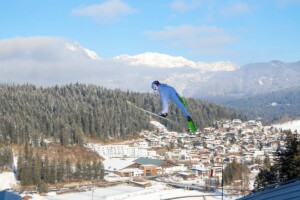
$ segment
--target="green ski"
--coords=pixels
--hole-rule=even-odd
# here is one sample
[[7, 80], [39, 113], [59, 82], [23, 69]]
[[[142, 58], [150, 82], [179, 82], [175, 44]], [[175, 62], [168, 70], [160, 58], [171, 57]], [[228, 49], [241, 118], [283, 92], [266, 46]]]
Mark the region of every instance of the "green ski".
[[[197, 129], [194, 123], [191, 118], [188, 118], [188, 123], [189, 129], [191, 133], [195, 133], [197, 130]], [[180, 100], [187, 110], [187, 106], [184, 98], [182, 97], [180, 97]]]

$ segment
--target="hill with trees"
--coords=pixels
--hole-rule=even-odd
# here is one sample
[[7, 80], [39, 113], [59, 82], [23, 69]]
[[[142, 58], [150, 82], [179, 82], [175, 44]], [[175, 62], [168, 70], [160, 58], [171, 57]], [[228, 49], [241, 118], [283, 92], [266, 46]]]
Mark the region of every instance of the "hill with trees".
[[267, 94], [263, 94], [237, 100], [228, 101], [222, 104], [232, 107], [239, 113], [244, 113], [247, 117], [252, 119], [261, 118], [265, 122], [277, 121], [284, 117], [295, 118], [300, 117], [300, 90], [299, 86], [294, 88], [290, 88], [285, 90], [275, 92], [271, 92]]
[[[152, 94], [146, 93], [125, 92], [118, 90], [110, 90], [94, 85], [74, 84], [44, 88], [31, 85], [10, 85], [2, 84], [0, 87], [0, 97], [1, 101], [0, 108], [0, 143], [11, 144], [18, 144], [29, 142], [36, 146], [40, 146], [45, 143], [45, 139], [51, 139], [59, 142], [64, 146], [76, 144], [82, 145], [88, 137], [102, 142], [107, 141], [111, 138], [116, 138], [123, 139], [129, 136], [137, 134], [142, 130], [152, 130], [153, 128], [149, 122], [149, 116], [126, 103], [126, 99], [138, 106], [155, 113], [159, 113], [160, 109], [160, 100]], [[212, 103], [193, 99], [187, 99], [187, 103], [193, 119], [198, 127], [202, 128], [213, 124], [216, 120], [225, 119], [231, 119], [239, 117], [233, 111], [226, 107], [222, 107]], [[186, 120], [180, 110], [171, 103], [169, 115], [171, 119], [183, 124], [182, 129], [171, 124], [167, 124], [163, 121], [170, 129], [181, 131], [186, 128]]]
[[[40, 192], [47, 191], [47, 186], [59, 183], [84, 180], [89, 181], [102, 181], [104, 169], [99, 155], [84, 147], [86, 143], [91, 141], [105, 143], [115, 140], [121, 141], [128, 138], [137, 137], [142, 130], [153, 130], [155, 126], [151, 126], [149, 115], [129, 105], [126, 100], [146, 110], [156, 113], [160, 112], [160, 100], [152, 94], [146, 93], [125, 92], [120, 90], [112, 90], [93, 85], [75, 84], [43, 88], [32, 85], [18, 85], [0, 84], [0, 171], [11, 170], [13, 165], [13, 156], [17, 155], [17, 177], [23, 187], [37, 186]], [[186, 99], [193, 119], [198, 127], [210, 126], [217, 120], [239, 118], [233, 111], [226, 107], [222, 107], [212, 103], [193, 99]], [[171, 103], [169, 115], [171, 119], [179, 123], [182, 127], [175, 126], [162, 119], [160, 122], [164, 124], [171, 130], [186, 131], [186, 119], [178, 108]]]

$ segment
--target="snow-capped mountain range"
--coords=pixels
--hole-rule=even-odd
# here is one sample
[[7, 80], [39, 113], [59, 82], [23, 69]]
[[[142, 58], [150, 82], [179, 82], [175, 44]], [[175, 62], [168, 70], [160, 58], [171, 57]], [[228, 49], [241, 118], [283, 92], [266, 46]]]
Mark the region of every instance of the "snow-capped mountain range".
[[[146, 66], [160, 68], [172, 68], [189, 67], [205, 71], [234, 71], [239, 68], [229, 61], [223, 61], [207, 63], [208, 62], [197, 62], [191, 61], [181, 56], [172, 56], [155, 52], [147, 52], [145, 53], [131, 56], [126, 54], [119, 55], [114, 57], [113, 60], [131, 65], [138, 66]], [[77, 43], [67, 43], [65, 48], [71, 51], [78, 55], [78, 57], [87, 58], [94, 59], [92, 60], [97, 60], [101, 59], [96, 52], [82, 47]]]
[[125, 54], [118, 56], [117, 55], [114, 59], [118, 61], [125, 62], [131, 65], [143, 65], [160, 68], [170, 68], [189, 67], [205, 71], [233, 71], [237, 69], [238, 69], [238, 67], [232, 63], [228, 61], [207, 63], [203, 62], [197, 62], [191, 61], [181, 56], [172, 56], [164, 54], [153, 52], [148, 52], [146, 53], [140, 54], [132, 56]]
[[207, 63], [199, 61], [192, 61], [180, 56], [175, 56], [154, 52], [148, 52], [136, 55], [128, 55], [124, 54], [111, 58], [103, 58], [94, 51], [83, 47], [79, 44], [70, 42], [60, 38], [46, 37], [30, 37], [26, 38], [15, 38], [6, 40], [0, 43], [0, 47], [3, 51], [0, 52], [0, 79], [2, 83], [29, 83], [48, 86], [50, 85], [74, 83], [88, 83], [100, 85], [109, 88], [115, 88], [139, 92], [151, 92], [150, 86], [153, 80], [158, 80], [173, 86], [183, 95], [187, 97], [206, 98], [221, 98], [225, 97], [236, 98], [246, 97], [300, 86], [300, 62], [288, 63], [278, 61], [274, 61], [262, 63], [254, 63], [239, 67], [232, 63], [227, 61], [222, 61]]
[[[300, 86], [300, 62], [292, 63], [286, 63], [279, 61], [273, 61], [265, 63], [254, 63], [239, 67], [228, 61], [223, 61], [207, 63], [203, 62], [197, 62], [189, 60], [181, 56], [174, 56], [153, 52], [147, 52], [136, 55], [129, 55], [125, 54], [114, 57], [111, 60], [122, 65], [127, 66], [128, 74], [124, 73], [118, 78], [106, 82], [122, 89], [125, 87], [130, 87], [130, 90], [134, 90], [144, 92], [143, 88], [148, 87], [149, 82], [156, 80], [172, 85], [182, 94], [189, 97], [210, 98], [239, 98], [276, 91], [279, 91], [287, 88]], [[78, 44], [68, 44], [67, 48], [82, 57], [93, 59], [101, 59], [96, 52], [82, 47]], [[127, 84], [130, 82], [134, 82], [135, 79], [142, 84]], [[155, 73], [148, 73], [153, 71], [155, 67]], [[140, 82], [141, 78], [145, 83]], [[134, 70], [129, 68], [134, 66]], [[133, 74], [131, 70], [135, 71]]]

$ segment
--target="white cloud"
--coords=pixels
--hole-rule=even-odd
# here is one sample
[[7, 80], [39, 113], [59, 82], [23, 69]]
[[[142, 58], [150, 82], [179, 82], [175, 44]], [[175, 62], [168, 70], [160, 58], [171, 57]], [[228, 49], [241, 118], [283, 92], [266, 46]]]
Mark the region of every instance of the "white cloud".
[[190, 1], [184, 0], [177, 0], [173, 2], [172, 2], [170, 6], [173, 10], [180, 12], [184, 12], [198, 8], [198, 7], [202, 5], [201, 4], [203, 0], [188, 0]]
[[235, 4], [234, 4], [230, 6], [223, 8], [221, 12], [224, 16], [229, 17], [237, 16], [243, 14], [249, 13], [251, 9], [249, 5], [245, 3], [237, 3]]
[[0, 83], [9, 83], [22, 84], [27, 83], [44, 86], [48, 86], [75, 83], [78, 82], [80, 83], [95, 84], [110, 88], [117, 88], [125, 90], [141, 91], [146, 92], [151, 90], [150, 85], [154, 79], [162, 79], [175, 70], [169, 69], [163, 70], [158, 73], [153, 73], [153, 68], [145, 66], [130, 66], [124, 63], [117, 62], [111, 59], [93, 59], [83, 54], [82, 49], [85, 49], [78, 44], [72, 45], [81, 49], [69, 49], [70, 41], [62, 38], [48, 37], [19, 37], [8, 39], [0, 40]]
[[39, 60], [48, 61], [46, 60], [58, 61], [70, 56], [71, 55], [67, 56], [68, 52], [65, 50], [64, 45], [67, 41], [61, 38], [51, 37], [26, 37], [28, 38], [20, 37], [15, 38], [0, 40], [0, 61], [5, 62], [3, 61], [16, 60], [29, 60], [33, 59], [39, 61]]
[[149, 38], [156, 40], [160, 40], [166, 42], [170, 46], [182, 48], [187, 48], [195, 52], [202, 52], [206, 51], [211, 52], [215, 49], [221, 48], [225, 45], [232, 42], [236, 39], [234, 36], [229, 35], [226, 31], [221, 28], [214, 26], [203, 26], [183, 25], [174, 27], [170, 26], [166, 27], [162, 30], [158, 31], [150, 31], [146, 32]]
[[109, 0], [101, 4], [97, 4], [79, 8], [74, 9], [72, 12], [73, 14], [83, 16], [87, 16], [92, 17], [95, 21], [102, 22], [112, 22], [117, 21], [124, 16], [131, 14], [135, 12], [135, 9], [132, 8], [125, 3], [121, 0]]

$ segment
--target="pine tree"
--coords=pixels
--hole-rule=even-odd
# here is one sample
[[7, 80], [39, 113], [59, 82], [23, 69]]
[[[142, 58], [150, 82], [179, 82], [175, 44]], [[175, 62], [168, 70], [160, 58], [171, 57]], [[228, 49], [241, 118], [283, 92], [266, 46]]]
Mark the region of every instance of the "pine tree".
[[25, 186], [30, 185], [34, 184], [33, 183], [32, 174], [32, 163], [31, 161], [29, 162], [25, 162], [23, 165], [23, 167], [20, 175], [20, 179], [21, 185]]
[[13, 163], [13, 155], [12, 148], [10, 147], [5, 147], [1, 148], [0, 146], [0, 170], [1, 168], [1, 167], [8, 168], [8, 169], [12, 169]]
[[52, 184], [56, 183], [57, 181], [57, 166], [56, 161], [52, 161], [50, 165], [50, 170], [49, 183]]
[[264, 164], [264, 169], [260, 169], [260, 171], [257, 177], [256, 178], [255, 183], [254, 185], [255, 189], [260, 189], [266, 185], [274, 183], [293, 179], [299, 177], [300, 177], [300, 171], [299, 167], [300, 159], [300, 143], [297, 139], [297, 135], [293, 134], [291, 131], [287, 131], [286, 133], [285, 131], [286, 137], [286, 148], [285, 150], [281, 148], [278, 149], [275, 155], [275, 164], [268, 169], [266, 164], [265, 166]]
[[87, 179], [88, 177], [87, 165], [84, 163], [82, 165], [82, 172], [81, 176], [82, 174], [82, 179]]
[[278, 180], [278, 175], [274, 166], [270, 166], [272, 167], [269, 169], [260, 169], [260, 171], [258, 175], [256, 177], [254, 184], [254, 189], [257, 190], [262, 188], [270, 184], [276, 183]]
[[32, 164], [31, 171], [32, 169], [31, 173], [32, 171], [33, 184], [37, 185], [40, 184], [41, 180], [41, 174], [42, 168], [41, 170], [42, 164], [42, 163], [40, 155], [37, 152], [34, 157], [32, 161]]
[[58, 182], [62, 182], [65, 181], [66, 177], [65, 178], [66, 174], [66, 170], [65, 165], [63, 160], [62, 159], [58, 161], [57, 170], [57, 180]]
[[66, 162], [66, 180], [72, 180], [73, 177], [72, 176], [73, 173], [71, 163], [69, 157]]
[[40, 194], [43, 193], [47, 193], [48, 192], [48, 188], [47, 184], [43, 181], [41, 181], [38, 185], [38, 190]]
[[78, 160], [75, 167], [75, 171], [74, 176], [75, 180], [78, 180], [82, 178], [82, 166], [79, 160]]
[[264, 160], [263, 169], [268, 170], [266, 169], [270, 169], [271, 165], [270, 163], [270, 159], [268, 155], [266, 155]]
[[224, 170], [224, 185], [229, 184], [233, 181], [236, 180], [240, 180], [248, 182], [246, 181], [248, 180], [242, 180], [249, 172], [248, 168], [244, 165], [240, 163], [239, 163], [235, 160], [233, 160], [233, 162], [228, 164]]
[[103, 179], [104, 177], [104, 172], [105, 172], [103, 163], [101, 162], [103, 161], [99, 161], [98, 164], [98, 165], [100, 169], [100, 179]]
[[300, 143], [297, 139], [297, 135], [293, 134], [290, 130], [286, 132], [287, 139], [286, 146], [286, 150], [280, 150], [276, 153], [277, 159], [276, 158], [277, 163], [276, 166], [279, 172], [279, 175], [280, 181], [290, 180], [294, 178], [300, 177], [299, 171], [297, 170], [299, 166], [300, 160], [298, 159], [297, 159], [300, 153], [299, 149]]
[[93, 177], [94, 172], [92, 166], [90, 162], [88, 162], [86, 166], [87, 166], [87, 174], [86, 178], [89, 180], [91, 180]]
[[46, 183], [50, 183], [51, 171], [50, 171], [51, 169], [50, 168], [49, 157], [46, 155], [43, 161], [43, 165], [42, 170], [43, 168], [42, 172], [42, 176], [41, 176], [43, 181]]

